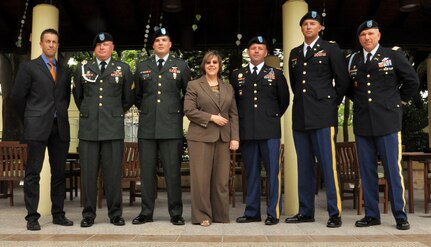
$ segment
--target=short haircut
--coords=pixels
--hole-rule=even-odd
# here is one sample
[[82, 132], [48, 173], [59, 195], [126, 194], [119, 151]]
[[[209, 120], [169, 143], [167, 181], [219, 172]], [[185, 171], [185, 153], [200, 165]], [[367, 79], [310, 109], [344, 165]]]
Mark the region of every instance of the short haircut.
[[211, 51], [206, 52], [202, 60], [200, 67], [200, 69], [203, 75], [207, 74], [206, 73], [205, 70], [205, 66], [206, 62], [210, 60], [214, 57], [218, 60], [219, 64], [219, 70], [217, 74], [218, 77], [221, 77], [222, 69], [222, 59], [218, 51], [214, 50], [209, 50]]
[[46, 29], [41, 33], [40, 37], [40, 41], [43, 41], [43, 36], [46, 34], [53, 34], [57, 36], [59, 39], [59, 34], [55, 29], [49, 28], [47, 29]]

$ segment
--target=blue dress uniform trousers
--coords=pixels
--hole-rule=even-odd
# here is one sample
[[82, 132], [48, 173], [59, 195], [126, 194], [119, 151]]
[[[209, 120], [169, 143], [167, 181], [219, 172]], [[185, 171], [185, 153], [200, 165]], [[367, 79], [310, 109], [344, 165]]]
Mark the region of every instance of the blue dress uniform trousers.
[[327, 128], [299, 131], [294, 130], [293, 133], [298, 162], [298, 181], [299, 207], [299, 213], [306, 216], [314, 217], [315, 209], [314, 203], [316, 182], [315, 169], [316, 157], [320, 165], [324, 179], [326, 190], [328, 212], [330, 217], [341, 217], [342, 210], [339, 186], [339, 179], [337, 169], [335, 151], [335, 141], [336, 127], [330, 127]]
[[403, 179], [401, 163], [402, 152], [401, 137], [401, 132], [397, 132], [391, 134], [374, 137], [368, 137], [356, 135], [355, 139], [357, 143], [358, 155], [364, 198], [365, 215], [368, 216], [380, 219], [380, 213], [378, 205], [379, 201], [379, 191], [377, 165], [377, 154], [380, 158], [384, 167], [385, 175], [389, 185], [389, 197], [393, 214], [395, 219], [402, 219], [407, 220], [407, 216], [405, 210], [406, 206], [404, 181]]
[[256, 218], [261, 218], [261, 211], [260, 207], [261, 195], [261, 177], [260, 179], [261, 170], [260, 161], [263, 161], [267, 173], [268, 181], [268, 200], [267, 215], [278, 219], [280, 218], [281, 198], [281, 173], [279, 161], [280, 141], [279, 139], [268, 139], [266, 140], [253, 140], [241, 142], [241, 150], [246, 172], [247, 182], [247, 186], [246, 207], [244, 215], [245, 216]]

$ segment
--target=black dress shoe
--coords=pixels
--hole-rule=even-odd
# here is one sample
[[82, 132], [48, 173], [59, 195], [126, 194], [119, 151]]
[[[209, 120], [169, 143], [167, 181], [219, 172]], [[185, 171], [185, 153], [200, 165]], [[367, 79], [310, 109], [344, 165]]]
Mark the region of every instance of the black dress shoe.
[[245, 223], [256, 222], [260, 222], [261, 220], [260, 216], [259, 218], [258, 218], [246, 216], [240, 216], [242, 217], [238, 217], [236, 220], [237, 223]]
[[110, 218], [110, 223], [117, 226], [124, 226], [125, 224], [125, 223], [124, 219], [120, 216], [117, 216], [113, 217], [111, 220]]
[[367, 227], [375, 225], [380, 225], [381, 223], [380, 219], [378, 219], [373, 217], [367, 216], [365, 216], [365, 217], [355, 222], [355, 226], [358, 227]]
[[68, 219], [63, 215], [62, 216], [54, 217], [53, 220], [53, 224], [65, 226], [73, 226], [73, 221], [72, 221]]
[[30, 220], [28, 221], [27, 222], [27, 230], [34, 231], [42, 230], [41, 229], [41, 227], [38, 221], [39, 220]]
[[405, 219], [396, 219], [396, 228], [399, 230], [408, 230], [410, 229], [410, 225], [408, 221]]
[[278, 224], [279, 220], [280, 219], [277, 219], [269, 215], [266, 219], [265, 221], [265, 225], [274, 225]]
[[170, 220], [173, 225], [184, 225], [185, 223], [185, 221], [183, 217], [181, 216], [172, 216]]
[[91, 227], [94, 223], [94, 218], [88, 217], [86, 217], [82, 219], [80, 225], [82, 227]]
[[133, 219], [132, 224], [143, 224], [149, 222], [153, 222], [153, 218], [150, 217], [145, 215], [139, 215]]
[[327, 227], [330, 228], [336, 228], [341, 227], [342, 223], [341, 217], [330, 217], [327, 223]]
[[314, 217], [307, 216], [300, 214], [298, 214], [292, 217], [289, 217], [285, 219], [285, 223], [298, 223], [309, 222], [313, 222], [315, 221]]

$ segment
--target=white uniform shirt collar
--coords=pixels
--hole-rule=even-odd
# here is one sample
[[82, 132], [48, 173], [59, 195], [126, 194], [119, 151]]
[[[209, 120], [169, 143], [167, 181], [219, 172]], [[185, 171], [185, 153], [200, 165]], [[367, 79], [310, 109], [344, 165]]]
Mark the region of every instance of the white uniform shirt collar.
[[158, 64], [158, 60], [161, 59], [163, 59], [164, 60], [163, 65], [165, 64], [168, 59], [169, 55], [169, 53], [167, 54], [163, 57], [158, 57], [160, 56], [155, 55], [155, 60], [157, 65]]
[[[96, 59], [99, 69], [101, 67], [100, 62], [101, 64], [102, 60], [99, 60], [97, 57]], [[108, 65], [111, 59], [111, 57], [109, 57], [106, 61], [105, 59], [106, 65]]]
[[364, 48], [363, 51], [364, 57], [364, 61], [368, 60], [367, 59], [367, 54], [370, 53], [371, 53], [371, 58], [370, 58], [371, 60], [374, 56], [379, 47], [379, 44], [377, 44], [377, 45], [371, 52], [367, 52]]
[[307, 49], [307, 46], [310, 46], [312, 49], [319, 38], [319, 35], [314, 41], [309, 44], [311, 45], [307, 45], [304, 41], [303, 46], [303, 50], [304, 56]]
[[[255, 67], [257, 67], [257, 74], [261, 73], [260, 72], [260, 71], [264, 65], [264, 62], [260, 63], [260, 64]], [[249, 63], [249, 68], [251, 72], [252, 74], [253, 72], [253, 68], [256, 66], [254, 65], [251, 63]]]

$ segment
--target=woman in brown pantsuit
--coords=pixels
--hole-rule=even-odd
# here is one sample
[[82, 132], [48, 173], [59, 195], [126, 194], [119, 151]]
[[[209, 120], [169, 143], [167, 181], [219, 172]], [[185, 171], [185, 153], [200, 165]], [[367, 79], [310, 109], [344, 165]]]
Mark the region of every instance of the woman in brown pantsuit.
[[210, 51], [205, 54], [200, 67], [204, 75], [196, 80], [189, 82], [184, 104], [184, 112], [190, 121], [187, 137], [190, 160], [191, 186], [191, 218], [192, 224], [199, 224], [203, 226], [208, 226], [213, 222], [229, 223], [229, 193], [228, 189], [230, 158], [230, 153], [229, 149], [234, 150], [238, 149], [239, 145], [238, 114], [232, 86], [224, 83], [220, 78], [222, 63], [220, 55], [215, 51]]

